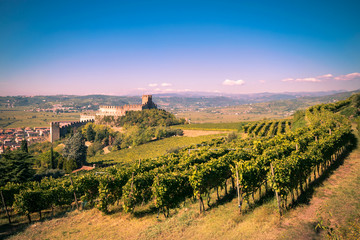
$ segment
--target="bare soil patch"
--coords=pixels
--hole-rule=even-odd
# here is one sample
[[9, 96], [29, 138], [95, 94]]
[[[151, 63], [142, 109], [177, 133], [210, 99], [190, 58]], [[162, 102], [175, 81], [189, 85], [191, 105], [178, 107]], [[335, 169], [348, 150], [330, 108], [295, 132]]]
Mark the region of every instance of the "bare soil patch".
[[200, 130], [183, 130], [184, 134], [184, 136], [189, 137], [196, 137], [200, 136], [209, 135], [218, 134], [229, 133], [229, 131], [216, 131]]
[[106, 154], [110, 153], [109, 146], [103, 148], [104, 154]]

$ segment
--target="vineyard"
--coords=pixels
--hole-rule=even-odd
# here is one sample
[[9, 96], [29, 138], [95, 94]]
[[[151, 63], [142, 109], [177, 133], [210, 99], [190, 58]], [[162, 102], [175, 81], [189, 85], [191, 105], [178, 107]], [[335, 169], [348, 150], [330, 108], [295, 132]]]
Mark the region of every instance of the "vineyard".
[[[39, 182], [32, 182], [20, 184], [9, 183], [1, 189], [2, 199], [5, 209], [13, 209], [17, 212], [27, 216], [31, 223], [31, 213], [39, 212], [40, 218], [42, 211], [50, 209], [61, 209], [72, 204], [79, 209], [81, 205], [96, 208], [105, 213], [109, 213], [111, 205], [121, 205], [124, 211], [133, 213], [137, 207], [147, 204], [166, 217], [170, 216], [170, 209], [178, 207], [186, 201], [198, 201], [200, 214], [211, 207], [211, 193], [216, 192], [219, 199], [219, 190], [224, 190], [226, 194], [230, 194], [229, 190], [236, 193], [238, 204], [233, 210], [241, 212], [245, 210], [244, 201], [254, 200], [255, 192], [260, 197], [269, 193], [275, 193], [277, 199], [280, 216], [299, 196], [307, 188], [309, 183], [320, 177], [324, 171], [340, 157], [349, 150], [353, 141], [350, 122], [343, 116], [333, 113], [329, 104], [312, 107], [306, 111], [306, 119], [309, 126], [291, 131], [291, 121], [279, 121], [257, 122], [244, 126], [244, 130], [250, 135], [262, 138], [236, 139], [229, 142], [224, 138], [211, 140], [184, 148], [177, 152], [168, 154], [152, 159], [140, 160], [134, 164], [106, 168], [102, 171], [91, 172], [80, 175], [73, 175], [58, 179], [47, 178]], [[9, 222], [11, 222], [10, 211], [7, 211]]]
[[255, 137], [267, 137], [265, 136], [272, 137], [280, 134], [289, 133], [291, 130], [291, 121], [287, 120], [277, 120], [275, 121], [260, 121], [251, 123], [244, 126], [243, 127], [244, 132], [249, 134], [249, 136]]
[[216, 138], [222, 137], [221, 133], [216, 135], [212, 134], [213, 135], [206, 135], [194, 137], [179, 136], [175, 137], [161, 139], [156, 141], [151, 141], [151, 142], [130, 148], [127, 148], [116, 151], [113, 151], [107, 154], [103, 155], [97, 155], [88, 159], [88, 163], [106, 162], [123, 163], [130, 163], [137, 159], [153, 158], [164, 155], [168, 152], [175, 151], [186, 146], [199, 143], [210, 140]]

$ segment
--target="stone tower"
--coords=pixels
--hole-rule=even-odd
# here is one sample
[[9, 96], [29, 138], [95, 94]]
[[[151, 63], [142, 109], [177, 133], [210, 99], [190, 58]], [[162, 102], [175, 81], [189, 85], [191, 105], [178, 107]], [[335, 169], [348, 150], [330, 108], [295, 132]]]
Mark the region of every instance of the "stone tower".
[[60, 139], [60, 129], [59, 122], [51, 122], [50, 125], [50, 142], [52, 143], [57, 140]]
[[149, 105], [153, 105], [151, 104], [152, 102], [152, 95], [143, 95], [142, 98], [142, 105], [147, 105], [149, 102]]
[[152, 95], [143, 95], [142, 98], [142, 105], [141, 109], [143, 110], [144, 109], [150, 109], [157, 108], [157, 106], [152, 100]]

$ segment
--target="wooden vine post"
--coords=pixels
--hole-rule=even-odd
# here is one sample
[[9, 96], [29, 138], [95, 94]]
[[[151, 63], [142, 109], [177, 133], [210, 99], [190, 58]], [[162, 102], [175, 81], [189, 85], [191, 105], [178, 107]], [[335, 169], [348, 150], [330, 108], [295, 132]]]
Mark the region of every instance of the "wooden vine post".
[[[275, 193], [277, 201], [279, 211], [280, 217], [282, 216], [281, 203], [279, 195], [277, 191], [275, 189]], [[273, 163], [270, 163], [271, 171], [273, 178], [275, 177], [274, 170], [272, 164]]]
[[78, 203], [76, 194], [75, 189], [71, 175], [70, 178], [71, 184], [74, 188], [74, 197], [77, 209], [78, 211], [79, 209], [79, 204]]
[[[133, 190], [134, 176], [134, 172], [132, 172], [131, 184], [131, 188], [129, 196], [130, 201], [131, 201], [132, 193], [133, 195]], [[132, 208], [132, 214], [134, 211], [135, 207]]]
[[237, 190], [238, 204], [240, 215], [241, 213], [241, 202], [240, 195], [239, 182], [238, 169], [236, 164], [236, 182]]
[[11, 224], [11, 219], [6, 205], [5, 200], [3, 196], [3, 192], [1, 190], [0, 194], [1, 192], [1, 197], [3, 206], [5, 210], [6, 214], [8, 218], [9, 224]]
[[131, 186], [130, 197], [132, 195], [133, 191], [133, 187], [134, 175], [134, 171], [132, 174], [132, 179]]

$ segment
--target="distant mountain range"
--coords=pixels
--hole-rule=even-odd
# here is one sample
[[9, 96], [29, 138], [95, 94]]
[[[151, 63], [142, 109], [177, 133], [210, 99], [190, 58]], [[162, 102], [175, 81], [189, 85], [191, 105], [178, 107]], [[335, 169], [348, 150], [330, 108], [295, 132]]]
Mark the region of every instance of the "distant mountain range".
[[263, 97], [272, 97], [280, 99], [286, 99], [296, 97], [303, 97], [322, 96], [334, 94], [344, 92], [349, 92], [345, 90], [339, 90], [337, 91], [330, 91], [308, 92], [292, 92], [274, 93], [266, 92], [260, 93], [238, 94], [225, 93], [215, 92], [189, 92], [191, 91], [176, 93], [167, 93], [153, 94], [153, 96], [164, 97], [226, 97], [238, 99], [247, 99]]
[[186, 93], [164, 94], [155, 94], [153, 98], [155, 102], [166, 109], [177, 110], [183, 109], [194, 110], [211, 107], [224, 107], [255, 103], [270, 102], [286, 100], [294, 100], [310, 102], [312, 101], [317, 102], [330, 102], [345, 99], [355, 93], [360, 91], [359, 89], [355, 91], [340, 91], [318, 92], [299, 92], [277, 93], [266, 93], [244, 94], [234, 95], [236, 94], [212, 95], [204, 95], [207, 93]]
[[[172, 111], [188, 111], [212, 107], [223, 107], [254, 103], [268, 102], [272, 101], [311, 98], [317, 101], [326, 102], [345, 99], [355, 92], [359, 92], [360, 90], [350, 91], [303, 92], [266, 93], [242, 94], [229, 94], [219, 93], [197, 92], [170, 93], [166, 94], [153, 94], [153, 101], [161, 108]], [[136, 104], [141, 103], [141, 96], [120, 96], [98, 95], [77, 96], [73, 95], [55, 95], [51, 96], [14, 96], [0, 97], [0, 108], [26, 107], [47, 109], [59, 104], [65, 107], [72, 107], [79, 110], [97, 110], [100, 105], [115, 105], [119, 106], [127, 104]]]

